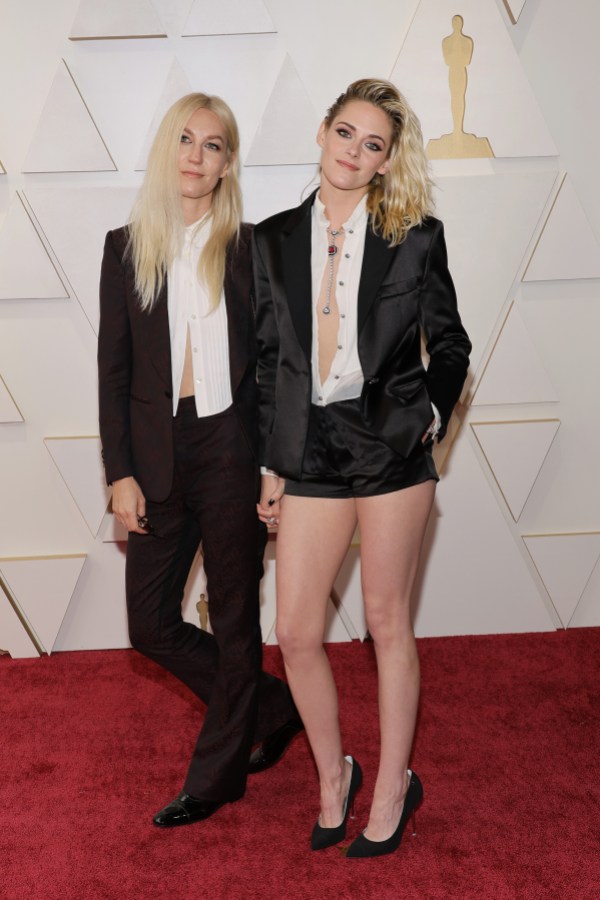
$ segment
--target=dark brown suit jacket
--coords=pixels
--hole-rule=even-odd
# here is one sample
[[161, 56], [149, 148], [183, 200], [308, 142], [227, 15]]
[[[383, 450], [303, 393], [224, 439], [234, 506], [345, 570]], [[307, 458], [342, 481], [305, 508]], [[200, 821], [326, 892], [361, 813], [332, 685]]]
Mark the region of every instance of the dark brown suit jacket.
[[[442, 416], [441, 440], [465, 379], [471, 345], [458, 313], [455, 290], [449, 273], [442, 223], [431, 216], [421, 226], [412, 228], [403, 243], [392, 248], [368, 226], [358, 297], [358, 349], [365, 382], [360, 400], [362, 416], [375, 434], [402, 456], [408, 456], [421, 439], [432, 418], [431, 401]], [[308, 424], [312, 388], [311, 365], [312, 338], [311, 211], [315, 193], [298, 208], [279, 213], [256, 226], [253, 233], [259, 364], [261, 462], [288, 477], [300, 478]], [[429, 364], [425, 369], [421, 355], [421, 332], [425, 335]]]
[[[147, 498], [159, 502], [168, 497], [173, 481], [173, 393], [166, 283], [151, 313], [141, 311], [135, 290], [133, 267], [124, 254], [128, 235], [126, 227], [109, 232], [106, 237], [100, 283], [100, 323], [98, 345], [100, 431], [106, 476], [108, 483], [133, 474]], [[252, 301], [251, 226], [243, 224], [238, 244], [228, 250], [224, 289], [227, 311], [231, 384], [234, 408], [253, 453], [257, 450], [257, 427], [256, 344]]]

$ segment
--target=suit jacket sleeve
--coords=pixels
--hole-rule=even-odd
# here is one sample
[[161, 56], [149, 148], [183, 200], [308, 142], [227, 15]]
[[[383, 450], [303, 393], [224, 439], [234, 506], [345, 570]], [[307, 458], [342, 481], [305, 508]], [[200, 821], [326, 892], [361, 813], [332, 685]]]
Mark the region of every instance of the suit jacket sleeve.
[[108, 232], [105, 242], [100, 281], [100, 321], [98, 341], [99, 420], [102, 454], [108, 483], [132, 475], [134, 470], [131, 447], [129, 406], [130, 402], [131, 360], [132, 356], [130, 323], [127, 305], [125, 272], [122, 257], [115, 244], [115, 232]]
[[274, 304], [272, 299], [270, 282], [257, 238], [257, 230], [255, 229], [252, 236], [253, 252], [253, 266], [256, 308], [256, 324], [258, 353], [257, 376], [259, 388], [259, 463], [268, 465], [268, 440], [271, 433], [274, 419], [276, 394], [275, 390], [277, 366], [279, 353], [279, 338]]
[[461, 321], [457, 306], [456, 292], [449, 271], [443, 225], [438, 220], [433, 234], [427, 257], [420, 299], [420, 318], [426, 342], [426, 348], [429, 358], [426, 380], [429, 397], [439, 411], [443, 425], [438, 435], [438, 441], [444, 436], [454, 406], [458, 400], [467, 374], [471, 344]]

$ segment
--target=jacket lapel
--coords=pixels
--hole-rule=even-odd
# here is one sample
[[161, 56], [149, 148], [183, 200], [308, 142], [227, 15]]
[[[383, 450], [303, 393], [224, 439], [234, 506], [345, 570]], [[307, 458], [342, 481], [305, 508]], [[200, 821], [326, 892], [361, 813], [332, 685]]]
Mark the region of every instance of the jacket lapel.
[[172, 389], [171, 353], [167, 295], [167, 286], [166, 280], [157, 300], [150, 313], [137, 310], [137, 329], [143, 336], [142, 340], [148, 357], [167, 388]]
[[358, 295], [358, 332], [360, 332], [370, 311], [381, 283], [394, 257], [394, 248], [390, 248], [385, 240], [373, 232], [369, 221], [366, 232], [364, 253]]
[[311, 210], [316, 190], [291, 215], [283, 227], [284, 237], [282, 245], [282, 258], [284, 283], [291, 316], [300, 344], [306, 355], [310, 360], [312, 344], [312, 286], [311, 263]]

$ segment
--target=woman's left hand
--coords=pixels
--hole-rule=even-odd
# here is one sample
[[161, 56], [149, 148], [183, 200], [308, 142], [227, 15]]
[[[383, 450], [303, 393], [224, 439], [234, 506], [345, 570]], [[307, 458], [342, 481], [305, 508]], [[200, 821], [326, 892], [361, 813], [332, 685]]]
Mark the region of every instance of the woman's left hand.
[[262, 476], [261, 494], [260, 501], [257, 505], [257, 510], [259, 519], [271, 528], [279, 524], [280, 508], [280, 502], [284, 494], [285, 486], [285, 479], [279, 477], [273, 474], [266, 474]]

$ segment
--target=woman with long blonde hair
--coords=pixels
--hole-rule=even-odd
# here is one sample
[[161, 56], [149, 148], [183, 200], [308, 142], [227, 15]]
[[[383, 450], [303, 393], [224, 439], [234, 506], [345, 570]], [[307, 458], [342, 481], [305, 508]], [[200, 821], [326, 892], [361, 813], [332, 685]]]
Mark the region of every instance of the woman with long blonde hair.
[[[316, 137], [321, 148], [320, 187], [298, 208], [275, 215], [254, 228], [254, 252], [259, 358], [261, 461], [265, 466], [258, 516], [270, 526], [277, 524], [277, 635], [291, 689], [313, 751], [320, 781], [320, 813], [311, 835], [312, 850], [321, 850], [344, 840], [351, 805], [363, 779], [360, 764], [342, 748], [335, 684], [323, 645], [328, 597], [357, 525], [360, 530], [361, 573], [366, 618], [377, 659], [380, 736], [379, 767], [366, 828], [349, 845], [347, 857], [376, 857], [398, 849], [406, 823], [423, 798], [422, 783], [409, 766], [419, 695], [419, 665], [410, 612], [410, 597], [438, 476], [431, 454], [433, 439], [442, 440], [466, 375], [471, 344], [461, 323], [447, 260], [442, 224], [432, 216], [431, 185], [418, 119], [392, 83], [364, 78], [350, 85], [329, 110]], [[421, 334], [430, 360], [426, 369], [421, 358]]]
[[[251, 283], [250, 226], [241, 223], [241, 197], [238, 176], [239, 136], [233, 113], [222, 99], [196, 92], [179, 99], [163, 117], [150, 153], [146, 174], [128, 225], [107, 233], [99, 287], [101, 312], [98, 347], [100, 430], [107, 482], [112, 485], [112, 512], [129, 533], [126, 568], [126, 594], [131, 645], [178, 677], [208, 706], [181, 794], [154, 816], [156, 826], [171, 827], [204, 820], [224, 804], [244, 795], [247, 774], [274, 764], [301, 727], [286, 684], [262, 673], [258, 589], [266, 529], [256, 525], [255, 503], [258, 495], [256, 353]], [[182, 620], [184, 586], [201, 542], [212, 634]]]

